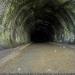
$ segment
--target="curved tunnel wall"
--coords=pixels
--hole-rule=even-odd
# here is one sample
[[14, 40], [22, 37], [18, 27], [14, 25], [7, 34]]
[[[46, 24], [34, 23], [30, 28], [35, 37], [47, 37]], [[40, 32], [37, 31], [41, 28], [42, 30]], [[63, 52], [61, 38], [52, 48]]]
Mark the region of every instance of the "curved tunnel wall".
[[[44, 39], [42, 40], [46, 39], [46, 41], [64, 42], [69, 42], [74, 43], [75, 41], [75, 21], [74, 23], [75, 19], [75, 10], [74, 6], [75, 8], [74, 0], [46, 0], [47, 1], [43, 0], [7, 0], [5, 9], [4, 14], [3, 20], [2, 21], [2, 25], [4, 28], [2, 34], [1, 32], [1, 37], [4, 37], [1, 39], [9, 43], [13, 44], [19, 43], [17, 44], [23, 43], [27, 43], [31, 41], [35, 41], [34, 39], [38, 37], [41, 41], [41, 37]], [[45, 35], [46, 37], [43, 36]], [[34, 36], [38, 36], [36, 37]]]

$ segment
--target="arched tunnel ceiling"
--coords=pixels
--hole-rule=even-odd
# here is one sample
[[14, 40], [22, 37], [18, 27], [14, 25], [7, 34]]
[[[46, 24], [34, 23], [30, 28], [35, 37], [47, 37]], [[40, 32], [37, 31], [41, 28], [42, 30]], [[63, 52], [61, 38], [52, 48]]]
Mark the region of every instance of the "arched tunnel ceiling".
[[[73, 0], [3, 0], [3, 1], [1, 0], [1, 2], [5, 2], [5, 6], [3, 14], [2, 22], [1, 22], [2, 24], [1, 25], [3, 28], [2, 32], [0, 34], [2, 38], [0, 39], [3, 40], [5, 42], [12, 43], [10, 44], [17, 43], [26, 43], [31, 41], [31, 34], [36, 31], [37, 33], [34, 34], [38, 34], [38, 29], [43, 34], [42, 30], [43, 31], [45, 32], [43, 36], [45, 35], [45, 33], [49, 35], [48, 38], [50, 38], [49, 41], [62, 42], [69, 42], [74, 43], [75, 41], [75, 21], [74, 23], [75, 19], [75, 1]], [[43, 38], [40, 33], [39, 37], [40, 35]], [[36, 37], [34, 36], [36, 35], [32, 36], [32, 37]]]

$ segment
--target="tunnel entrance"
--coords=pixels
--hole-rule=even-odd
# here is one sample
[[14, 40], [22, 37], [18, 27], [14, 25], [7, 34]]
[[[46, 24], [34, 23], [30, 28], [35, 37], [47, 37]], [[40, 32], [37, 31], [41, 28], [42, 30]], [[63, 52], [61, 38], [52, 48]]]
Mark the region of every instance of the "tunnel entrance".
[[45, 32], [46, 31], [38, 30], [40, 31], [35, 30], [35, 31], [31, 33], [31, 41], [37, 43], [42, 42], [40, 43], [44, 42], [48, 42], [49, 40], [49, 33]]
[[50, 41], [51, 43], [54, 39], [54, 33], [52, 28], [50, 27], [48, 26], [50, 25], [44, 24], [36, 24], [32, 31], [31, 30], [30, 36], [31, 42], [36, 43], [45, 43]]
[[35, 15], [35, 19], [33, 25], [31, 25], [30, 32], [30, 38], [31, 42], [38, 43], [50, 42], [54, 42], [55, 40], [55, 36], [58, 32], [59, 35], [59, 32], [62, 27], [57, 18], [53, 13], [49, 13], [44, 11], [42, 12], [41, 10], [41, 13], [36, 16]]

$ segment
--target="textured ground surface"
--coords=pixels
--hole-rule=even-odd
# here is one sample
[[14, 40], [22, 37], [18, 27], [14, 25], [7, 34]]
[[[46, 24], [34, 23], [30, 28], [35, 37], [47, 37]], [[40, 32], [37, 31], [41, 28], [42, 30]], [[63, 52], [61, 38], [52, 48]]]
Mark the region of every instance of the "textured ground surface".
[[1, 59], [5, 57], [13, 52], [15, 52], [20, 49], [24, 47], [25, 46], [19, 46], [15, 48], [13, 48], [7, 49], [1, 46], [0, 47], [0, 62], [1, 60]]
[[69, 72], [67, 73], [71, 72], [75, 72], [75, 50], [74, 46], [65, 45], [64, 43], [64, 45], [58, 44], [54, 44], [46, 43], [44, 44], [33, 44], [28, 47], [24, 49], [19, 53], [21, 54], [17, 56], [13, 59], [6, 63], [1, 67], [0, 68], [0, 73], [3, 72], [7, 73], [9, 72], [14, 73], [18, 73], [33, 72]]

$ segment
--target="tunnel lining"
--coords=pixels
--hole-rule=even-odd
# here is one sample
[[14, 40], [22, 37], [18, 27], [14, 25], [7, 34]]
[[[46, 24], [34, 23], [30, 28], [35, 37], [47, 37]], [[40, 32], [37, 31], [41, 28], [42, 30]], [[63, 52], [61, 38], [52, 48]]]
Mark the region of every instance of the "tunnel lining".
[[[5, 41], [3, 42], [7, 41], [6, 42], [14, 44], [14, 42], [17, 43], [23, 43], [23, 42], [27, 43], [27, 40], [28, 42], [30, 37], [26, 36], [29, 35], [30, 35], [31, 28], [32, 30], [35, 27], [36, 21], [40, 20], [38, 19], [42, 20], [43, 25], [45, 25], [45, 22], [49, 24], [47, 25], [50, 25], [50, 28], [54, 31], [50, 33], [53, 33], [53, 40], [55, 40], [55, 42], [70, 42], [74, 43], [75, 41], [75, 24], [74, 22], [75, 18], [75, 14], [74, 10], [75, 10], [74, 0], [69, 1], [69, 0], [66, 1], [64, 0], [63, 1], [62, 3], [60, 0], [37, 0], [39, 1], [35, 0], [10, 0], [12, 1], [6, 0], [8, 1], [6, 7], [5, 12], [4, 10], [3, 18], [2, 22], [3, 30], [1, 33], [1, 37], [7, 37], [5, 38], [0, 38]], [[49, 17], [52, 16], [51, 18]], [[28, 37], [28, 39], [26, 38]], [[52, 24], [54, 25], [51, 25]], [[26, 34], [25, 33], [26, 31]]]

